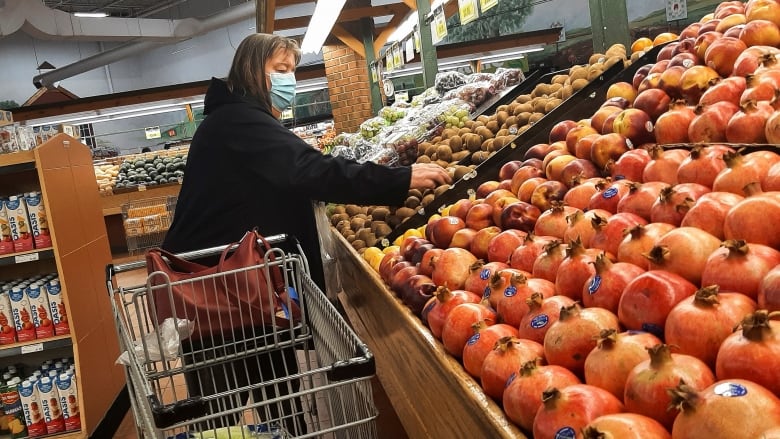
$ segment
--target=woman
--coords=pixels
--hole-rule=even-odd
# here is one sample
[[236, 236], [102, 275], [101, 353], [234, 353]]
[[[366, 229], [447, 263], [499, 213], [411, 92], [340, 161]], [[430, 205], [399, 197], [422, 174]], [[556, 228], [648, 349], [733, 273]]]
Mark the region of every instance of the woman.
[[[245, 232], [255, 227], [264, 235], [287, 233], [298, 238], [309, 263], [312, 278], [321, 288], [325, 285], [312, 200], [342, 203], [399, 205], [403, 203], [410, 188], [431, 188], [452, 182], [449, 175], [438, 165], [424, 164], [395, 168], [369, 163], [359, 164], [353, 161], [321, 154], [284, 127], [278, 120], [281, 111], [290, 106], [295, 92], [295, 68], [300, 59], [300, 50], [293, 40], [274, 35], [254, 34], [243, 40], [236, 51], [227, 80], [213, 79], [205, 96], [204, 119], [192, 139], [183, 181], [173, 221], [162, 245], [167, 251], [180, 252], [211, 247], [238, 241]], [[187, 378], [189, 393], [204, 395], [235, 388], [244, 384], [262, 382], [297, 371], [294, 351], [287, 349], [189, 373]], [[205, 361], [211, 356], [234, 352], [199, 353], [214, 342], [192, 341], [185, 344], [185, 351], [196, 352], [184, 360], [190, 363]], [[298, 388], [265, 388], [254, 393], [255, 401], [266, 400], [274, 395], [294, 392]], [[290, 416], [285, 424], [288, 429], [302, 430], [299, 416]], [[292, 408], [288, 402], [279, 410], [287, 414], [300, 412], [300, 407]], [[229, 407], [240, 407], [248, 395], [240, 395]], [[235, 419], [227, 419], [209, 426], [234, 423]], [[273, 417], [279, 416], [278, 407], [271, 409]]]

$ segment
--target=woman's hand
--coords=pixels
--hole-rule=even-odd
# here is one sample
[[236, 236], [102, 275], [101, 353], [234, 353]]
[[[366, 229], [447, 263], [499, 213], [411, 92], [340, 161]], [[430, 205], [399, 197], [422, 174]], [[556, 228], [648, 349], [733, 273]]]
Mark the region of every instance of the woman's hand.
[[444, 184], [452, 184], [452, 179], [445, 169], [436, 164], [428, 163], [419, 163], [411, 165], [412, 171], [410, 189], [433, 189]]

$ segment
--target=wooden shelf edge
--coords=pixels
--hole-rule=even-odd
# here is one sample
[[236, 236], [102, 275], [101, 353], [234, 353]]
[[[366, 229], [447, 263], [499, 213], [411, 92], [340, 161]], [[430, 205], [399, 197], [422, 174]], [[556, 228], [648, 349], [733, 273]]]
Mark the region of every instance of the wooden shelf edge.
[[[27, 342], [21, 342], [5, 345], [0, 345], [0, 358], [5, 358], [23, 355], [27, 353], [50, 350], [74, 345], [73, 344], [70, 333], [69, 334], [34, 340]], [[24, 348], [32, 347], [40, 343], [42, 345], [39, 349], [32, 350], [29, 352], [23, 352]]]
[[54, 259], [54, 251], [52, 247], [41, 249], [36, 249], [28, 251], [13, 253], [0, 256], [0, 266], [19, 264], [23, 263], [49, 259]]
[[34, 165], [35, 159], [35, 155], [33, 149], [28, 151], [22, 151], [11, 153], [4, 154], [0, 154], [0, 167], [10, 166], [24, 164], [30, 164]]

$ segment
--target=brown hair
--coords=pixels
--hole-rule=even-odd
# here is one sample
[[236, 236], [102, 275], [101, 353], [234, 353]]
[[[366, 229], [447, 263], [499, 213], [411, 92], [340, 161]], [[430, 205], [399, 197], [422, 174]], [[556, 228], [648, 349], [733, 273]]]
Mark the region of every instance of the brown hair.
[[278, 50], [293, 52], [296, 66], [301, 59], [301, 51], [296, 41], [285, 37], [269, 34], [257, 33], [248, 36], [239, 44], [233, 59], [227, 80], [227, 84], [230, 90], [236, 93], [252, 97], [256, 99], [267, 108], [271, 108], [270, 95], [264, 78], [266, 61]]

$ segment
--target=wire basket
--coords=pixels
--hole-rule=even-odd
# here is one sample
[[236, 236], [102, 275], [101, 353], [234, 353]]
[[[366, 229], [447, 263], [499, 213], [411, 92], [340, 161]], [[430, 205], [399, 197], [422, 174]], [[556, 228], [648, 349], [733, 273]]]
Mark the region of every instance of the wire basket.
[[177, 196], [166, 196], [128, 202], [122, 205], [122, 214], [128, 252], [131, 255], [141, 254], [147, 249], [159, 246], [162, 242], [172, 221], [177, 201]]

